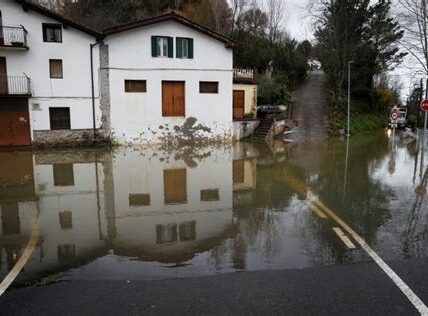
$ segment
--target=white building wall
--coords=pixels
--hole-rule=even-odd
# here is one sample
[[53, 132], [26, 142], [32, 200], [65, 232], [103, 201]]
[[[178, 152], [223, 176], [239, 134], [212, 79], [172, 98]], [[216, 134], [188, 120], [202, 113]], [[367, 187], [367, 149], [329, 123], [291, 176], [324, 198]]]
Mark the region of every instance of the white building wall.
[[[4, 26], [16, 26], [23, 25], [28, 32], [27, 39], [28, 50], [4, 48], [0, 48], [0, 56], [6, 57], [8, 75], [20, 75], [24, 73], [31, 78], [32, 86], [32, 96], [29, 101], [30, 105], [31, 130], [50, 130], [49, 107], [70, 107], [71, 129], [92, 129], [92, 108], [90, 62], [90, 44], [96, 41], [94, 37], [70, 26], [62, 29], [62, 43], [43, 42], [42, 23], [61, 23], [55, 20], [30, 10], [25, 12], [19, 4], [12, 1], [0, 1], [0, 7]], [[96, 102], [97, 128], [100, 126], [99, 95], [98, 82], [99, 56], [98, 47], [94, 47], [94, 75]], [[63, 79], [51, 79], [49, 73], [49, 59], [63, 59]], [[40, 104], [40, 110], [32, 111], [32, 104]]]
[[[113, 136], [116, 140], [122, 143], [134, 143], [157, 142], [173, 137], [178, 133], [187, 134], [183, 126], [190, 117], [196, 118], [195, 126], [200, 124], [205, 129], [196, 129], [193, 133], [195, 137], [225, 139], [231, 138], [232, 118], [233, 57], [232, 50], [225, 47], [226, 44], [174, 21], [166, 21], [157, 24], [108, 36], [105, 41], [109, 48], [110, 88], [111, 102], [111, 121]], [[185, 117], [163, 117], [161, 100], [162, 94], [162, 80], [185, 81]], [[174, 58], [157, 58], [151, 56], [151, 36], [167, 36], [174, 37]], [[175, 37], [188, 37], [194, 39], [194, 59], [183, 59], [175, 58]], [[124, 79], [138, 79], [147, 81], [147, 93], [124, 93]], [[199, 94], [199, 81], [219, 81], [219, 94]]]

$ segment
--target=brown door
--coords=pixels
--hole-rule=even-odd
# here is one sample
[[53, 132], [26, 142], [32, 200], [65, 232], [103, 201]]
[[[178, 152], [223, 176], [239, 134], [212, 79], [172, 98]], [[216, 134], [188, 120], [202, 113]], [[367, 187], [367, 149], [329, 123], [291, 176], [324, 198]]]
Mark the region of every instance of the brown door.
[[28, 104], [28, 98], [17, 98], [5, 97], [0, 99], [0, 146], [25, 146], [31, 144], [30, 127]]
[[6, 58], [4, 57], [0, 57], [0, 94], [8, 94], [8, 88], [7, 75]]
[[162, 116], [185, 116], [185, 81], [162, 81]]
[[244, 103], [245, 91], [243, 90], [234, 90], [233, 93], [233, 118], [236, 119], [243, 119], [244, 117]]
[[164, 169], [164, 200], [166, 204], [179, 204], [187, 202], [187, 188], [186, 169]]

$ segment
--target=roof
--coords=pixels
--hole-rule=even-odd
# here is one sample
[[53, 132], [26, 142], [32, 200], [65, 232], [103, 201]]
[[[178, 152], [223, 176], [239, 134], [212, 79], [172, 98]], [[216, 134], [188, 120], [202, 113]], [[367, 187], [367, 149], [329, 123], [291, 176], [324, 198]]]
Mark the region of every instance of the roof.
[[96, 30], [88, 27], [76, 21], [72, 20], [41, 5], [31, 2], [27, 0], [14, 0], [18, 3], [22, 5], [25, 11], [32, 10], [46, 16], [56, 20], [64, 24], [72, 27], [83, 32], [98, 38], [102, 38], [103, 36], [102, 32]]
[[81, 23], [66, 17], [39, 4], [34, 3], [27, 0], [16, 0], [14, 1], [22, 5], [24, 10], [32, 10], [46, 16], [56, 20], [64, 24], [91, 35], [99, 39], [103, 38], [106, 36], [142, 27], [147, 26], [166, 21], [172, 20], [205, 34], [213, 38], [225, 43], [227, 48], [237, 47], [238, 43], [232, 39], [226, 36], [211, 30], [174, 12], [172, 12], [149, 18], [123, 24], [108, 28], [101, 31], [88, 27]]
[[168, 13], [153, 17], [132, 22], [123, 24], [102, 30], [105, 35], [115, 34], [117, 33], [151, 25], [162, 22], [171, 20], [191, 28], [197, 31], [205, 34], [226, 44], [226, 47], [230, 48], [235, 46], [238, 44], [234, 40], [226, 36], [211, 30], [195, 22], [190, 20], [185, 17], [174, 12]]

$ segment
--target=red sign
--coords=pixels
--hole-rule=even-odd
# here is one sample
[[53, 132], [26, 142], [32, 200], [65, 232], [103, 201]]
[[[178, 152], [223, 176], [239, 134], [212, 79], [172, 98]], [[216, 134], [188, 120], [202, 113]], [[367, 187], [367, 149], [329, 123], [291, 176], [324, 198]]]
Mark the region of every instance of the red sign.
[[392, 112], [391, 115], [392, 120], [397, 120], [398, 118], [398, 113], [396, 112]]
[[420, 105], [421, 109], [425, 111], [428, 111], [428, 99], [426, 99], [422, 101]]

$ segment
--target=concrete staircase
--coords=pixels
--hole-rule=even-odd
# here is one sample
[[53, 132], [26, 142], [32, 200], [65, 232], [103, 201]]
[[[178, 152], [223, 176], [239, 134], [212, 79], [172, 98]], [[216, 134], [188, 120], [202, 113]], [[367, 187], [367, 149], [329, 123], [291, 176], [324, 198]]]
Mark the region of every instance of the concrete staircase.
[[255, 130], [252, 136], [253, 139], [262, 139], [264, 140], [271, 137], [272, 133], [271, 132], [273, 128], [274, 120], [272, 119], [263, 119]]

